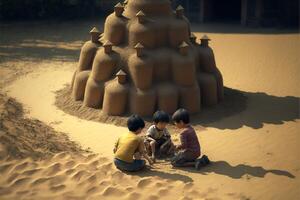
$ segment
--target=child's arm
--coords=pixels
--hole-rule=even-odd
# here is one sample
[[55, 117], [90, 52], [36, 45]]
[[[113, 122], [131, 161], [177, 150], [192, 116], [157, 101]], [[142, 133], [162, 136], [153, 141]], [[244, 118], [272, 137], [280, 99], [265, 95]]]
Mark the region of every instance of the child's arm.
[[139, 151], [142, 156], [147, 160], [150, 165], [152, 165], [153, 164], [153, 160], [150, 158], [149, 157], [147, 154], [147, 153], [145, 149], [144, 143], [141, 141], [139, 147]]
[[187, 135], [183, 133], [181, 133], [180, 136], [180, 140], [181, 144], [177, 145], [176, 148], [177, 149], [186, 149], [187, 147]]
[[115, 144], [113, 151], [113, 153], [116, 153], [118, 147], [119, 139], [118, 139]]
[[146, 135], [147, 139], [152, 140], [150, 141], [155, 141], [154, 137], [155, 139], [155, 132], [156, 134], [155, 127], [154, 126], [150, 126], [148, 130], [147, 131]]
[[164, 134], [167, 138], [171, 138], [171, 134], [169, 132], [167, 128], [165, 128]]

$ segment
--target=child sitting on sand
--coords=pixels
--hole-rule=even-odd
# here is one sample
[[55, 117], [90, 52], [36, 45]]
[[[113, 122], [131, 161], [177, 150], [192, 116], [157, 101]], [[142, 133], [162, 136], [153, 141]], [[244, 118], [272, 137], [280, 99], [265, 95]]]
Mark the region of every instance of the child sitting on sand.
[[181, 133], [180, 134], [180, 141], [181, 143], [175, 147], [178, 151], [174, 157], [172, 159], [171, 164], [175, 167], [195, 167], [196, 169], [200, 169], [201, 167], [206, 165], [210, 162], [207, 156], [203, 154], [202, 158], [198, 159], [196, 159], [200, 156], [201, 152], [199, 141], [195, 131], [190, 124], [190, 120], [188, 111], [184, 109], [179, 109], [173, 114], [172, 118], [177, 128], [182, 129], [183, 129]]
[[174, 155], [174, 146], [171, 140], [171, 137], [166, 127], [169, 122], [169, 116], [166, 112], [162, 111], [158, 111], [154, 113], [153, 118], [153, 125], [148, 128], [145, 140], [145, 142], [148, 152], [148, 154], [152, 154], [151, 158], [154, 162], [155, 160], [157, 155], [158, 156], [160, 157]]
[[127, 125], [129, 132], [122, 135], [116, 142], [115, 147], [113, 151], [115, 155], [114, 163], [118, 169], [126, 171], [138, 171], [144, 168], [146, 163], [145, 160], [141, 159], [142, 155], [148, 161], [151, 166], [154, 162], [149, 158], [145, 150], [145, 147], [142, 138], [138, 136], [142, 131], [145, 126], [143, 119], [137, 115], [133, 115], [128, 118]]

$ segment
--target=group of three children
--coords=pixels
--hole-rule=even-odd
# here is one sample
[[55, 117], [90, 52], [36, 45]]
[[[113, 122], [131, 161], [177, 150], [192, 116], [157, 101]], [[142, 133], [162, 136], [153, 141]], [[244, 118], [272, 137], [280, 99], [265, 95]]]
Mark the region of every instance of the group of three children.
[[153, 125], [149, 127], [145, 139], [139, 136], [145, 126], [143, 119], [137, 115], [130, 116], [127, 122], [127, 125], [129, 132], [122, 135], [116, 142], [114, 150], [115, 157], [114, 162], [117, 168], [123, 171], [139, 171], [145, 167], [146, 163], [142, 158], [145, 158], [151, 166], [155, 162], [157, 157], [163, 157], [161, 156], [171, 157], [171, 164], [175, 167], [189, 167], [191, 166], [199, 169], [209, 163], [208, 157], [204, 154], [200, 159], [201, 151], [199, 141], [195, 131], [190, 124], [190, 119], [188, 111], [184, 109], [179, 109], [173, 114], [172, 119], [176, 127], [182, 130], [180, 134], [180, 145], [174, 145], [171, 139], [171, 136], [166, 127], [169, 122], [169, 115], [163, 111], [157, 111], [153, 116]]

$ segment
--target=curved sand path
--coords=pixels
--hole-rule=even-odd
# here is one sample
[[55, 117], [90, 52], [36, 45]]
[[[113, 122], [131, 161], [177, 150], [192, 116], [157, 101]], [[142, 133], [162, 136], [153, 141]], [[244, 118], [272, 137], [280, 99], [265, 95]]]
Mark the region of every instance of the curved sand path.
[[63, 85], [68, 83], [68, 77], [70, 77], [72, 73], [70, 71], [66, 70], [40, 69], [33, 73], [21, 78], [8, 87], [9, 95], [16, 98], [20, 102], [22, 102], [29, 111], [29, 117], [36, 118], [52, 126], [57, 130], [62, 132], [71, 133], [70, 135], [71, 139], [77, 141], [85, 147], [89, 147], [92, 151], [111, 157], [112, 155], [112, 147], [117, 137], [122, 133], [127, 131], [126, 128], [114, 126], [109, 124], [103, 124], [85, 120], [77, 119], [79, 118], [66, 114], [54, 105], [55, 97], [55, 91], [59, 90]]

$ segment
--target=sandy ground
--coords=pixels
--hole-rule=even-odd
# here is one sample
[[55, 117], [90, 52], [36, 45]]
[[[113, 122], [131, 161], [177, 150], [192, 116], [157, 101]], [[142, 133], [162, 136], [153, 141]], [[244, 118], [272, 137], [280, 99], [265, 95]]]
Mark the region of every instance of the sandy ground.
[[[223, 104], [217, 109], [207, 110], [200, 121], [194, 121], [202, 147], [203, 153], [207, 154], [214, 163], [198, 172], [192, 169], [174, 169], [167, 163], [161, 161], [150, 170], [136, 174], [124, 174], [115, 169], [111, 163], [113, 143], [118, 136], [126, 131], [126, 128], [82, 119], [64, 112], [54, 105], [56, 92], [66, 86], [70, 81], [78, 59], [80, 45], [89, 38], [87, 33], [92, 25], [102, 28], [102, 23], [94, 22], [68, 22], [61, 24], [26, 23], [1, 25], [0, 56], [1, 91], [14, 98], [23, 105], [26, 112], [25, 117], [37, 119], [59, 132], [66, 132], [72, 140], [78, 142], [82, 147], [91, 149], [96, 155], [84, 155], [68, 151], [37, 161], [31, 158], [17, 159], [4, 157], [0, 162], [0, 199], [13, 199], [17, 198], [32, 199], [92, 198], [101, 199], [213, 199], [300, 199], [300, 160], [297, 153], [300, 142], [299, 103], [300, 91], [299, 87], [300, 63], [300, 41], [299, 34], [292, 31], [278, 31], [270, 29], [243, 29], [237, 26], [225, 26], [220, 29], [218, 25], [200, 26], [193, 25], [192, 29], [200, 37], [205, 31], [212, 39], [211, 45], [215, 52], [217, 65], [223, 73], [225, 85], [238, 91], [241, 95], [233, 99], [232, 104]], [[174, 133], [174, 141], [178, 141]]]

